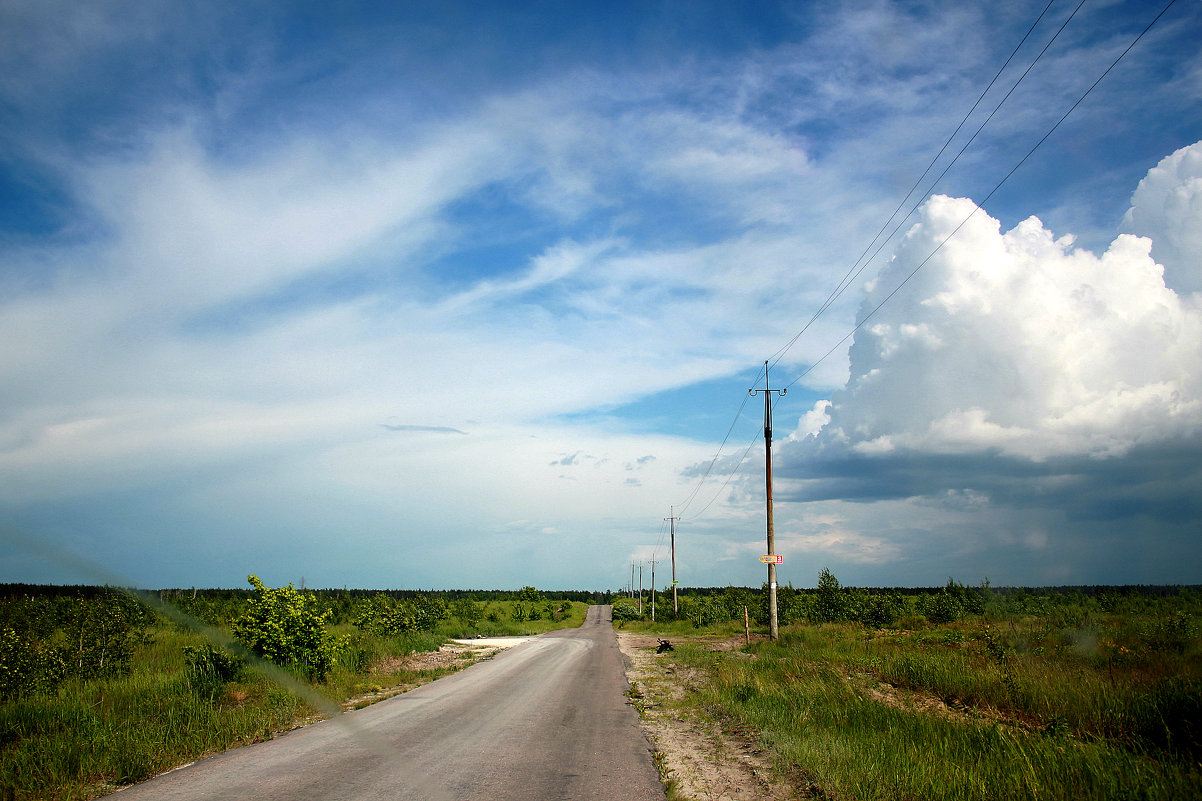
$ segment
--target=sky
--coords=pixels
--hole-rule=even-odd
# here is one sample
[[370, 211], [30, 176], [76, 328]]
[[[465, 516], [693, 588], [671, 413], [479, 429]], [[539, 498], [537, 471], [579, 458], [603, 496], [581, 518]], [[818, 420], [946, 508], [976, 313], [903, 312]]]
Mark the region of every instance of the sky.
[[759, 586], [765, 579], [764, 393], [772, 396], [774, 517], [780, 582], [813, 587], [823, 567], [852, 586], [1131, 584], [1202, 583], [1202, 51], [1202, 2], [1115, 2], [715, 2], [577, 3], [167, 2], [10, 0], [0, 5], [0, 582], [125, 583], [148, 588], [246, 586], [246, 576], [313, 587], [615, 589], [673, 575], [682, 586]]

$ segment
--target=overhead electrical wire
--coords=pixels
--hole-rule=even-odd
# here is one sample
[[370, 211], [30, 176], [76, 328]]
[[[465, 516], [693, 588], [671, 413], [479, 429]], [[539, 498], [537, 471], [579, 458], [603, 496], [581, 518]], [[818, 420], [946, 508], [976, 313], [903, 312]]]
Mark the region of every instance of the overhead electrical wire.
[[[703, 474], [683, 503], [679, 505], [679, 510], [682, 514], [686, 511], [693, 501], [711, 472], [722, 452], [730, 436], [741, 417], [751, 395], [745, 395], [720, 445]], [[758, 373], [756, 378], [754, 383], [758, 383]]]
[[748, 445], [732, 470], [710, 499], [700, 511], [686, 520], [689, 521], [695, 520], [702, 516], [709, 507], [720, 496], [722, 492], [746, 462], [748, 454], [754, 446], [759, 440], [760, 436], [757, 432]]
[[[893, 238], [922, 202], [916, 203], [882, 241], [881, 235], [890, 225], [930, 172], [1016, 56], [1056, 0], [1050, 0], [1002, 65], [889, 217], [824, 302], [800, 331], [785, 345], [769, 358], [774, 367], [810, 327], [841, 296]], [[947, 173], [1009, 98], [1055, 41], [1087, 0], [1081, 1], [993, 110], [921, 195], [924, 198]], [[866, 260], [865, 257], [879, 239], [880, 243]]]
[[997, 183], [979, 204], [975, 203], [972, 211], [923, 259], [907, 274], [905, 278], [837, 343], [789, 384], [785, 388], [793, 386], [844, 344], [851, 337], [909, 282], [912, 277], [924, 266], [980, 211], [982, 207], [1062, 124], [1068, 117], [1135, 46], [1177, 0], [1170, 0], [1167, 4], [1053, 125]]
[[665, 520], [661, 522], [658, 540], [656, 545], [652, 552], [652, 561], [658, 561], [662, 546], [665, 532], [667, 525], [666, 526], [667, 521]]
[[[771, 366], [775, 365], [804, 334], [810, 327], [843, 293], [863, 270], [876, 256], [884, 245], [896, 234], [897, 227], [882, 243], [867, 261], [863, 259], [884, 232], [935, 165], [957, 135], [1031, 35], [1056, 0], [1050, 0], [985, 88], [980, 94], [977, 99], [919, 177], [914, 183], [890, 216], [881, 227], [873, 238], [819, 308], [805, 325], [789, 342], [770, 357]], [[721, 454], [735, 426], [738, 422], [747, 403], [750, 395], [745, 395], [743, 401], [735, 415], [721, 444], [704, 472], [680, 507], [682, 513], [687, 510], [708, 478]], [[746, 456], [755, 442], [754, 438], [742, 457], [725, 479], [715, 495], [698, 514], [689, 519], [695, 519], [709, 507], [720, 493], [729, 483], [745, 462]], [[766, 374], [768, 367], [760, 369], [761, 374]], [[962, 147], [956, 158], [965, 151]], [[779, 396], [773, 404], [773, 409], [779, 400]], [[913, 213], [913, 208], [903, 221]], [[946, 167], [940, 178], [947, 172]], [[1019, 78], [1020, 83], [1026, 73]], [[758, 382], [758, 376], [753, 384]], [[975, 134], [980, 132], [980, 127]], [[956, 163], [954, 158], [952, 164]], [[811, 365], [811, 369], [816, 365]], [[1082, 4], [1086, 1], [1081, 0]]]
[[[911, 278], [937, 254], [940, 250], [1022, 166], [1138, 43], [1177, 1], [1170, 0], [1162, 9], [1055, 123], [999, 181], [964, 220], [950, 233], [884, 298], [833, 346], [783, 388], [787, 389], [798, 383], [840, 348], [907, 284]], [[873, 246], [939, 159], [1038, 25], [1055, 0], [1049, 2], [925, 170], [826, 300], [798, 333], [768, 360], [775, 365], [813, 324], [843, 293], [892, 238], [920, 204], [915, 205], [864, 262], [864, 256]], [[1002, 99], [922, 195], [940, 181], [975, 139], [1060, 35], [1086, 1], [1082, 0]], [[701, 487], [708, 478], [746, 405], [749, 395], [744, 398], [721, 445], [704, 473], [682, 506], [682, 512], [695, 499]], [[750, 450], [758, 439], [758, 433], [710, 501], [690, 520], [696, 519], [708, 509], [742, 467]]]

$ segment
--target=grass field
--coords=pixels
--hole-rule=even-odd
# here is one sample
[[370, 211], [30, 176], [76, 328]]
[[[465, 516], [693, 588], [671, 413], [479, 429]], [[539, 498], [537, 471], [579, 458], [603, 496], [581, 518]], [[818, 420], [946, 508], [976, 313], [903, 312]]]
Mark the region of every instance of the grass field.
[[[199, 682], [189, 674], [185, 647], [207, 645], [204, 636], [160, 618], [141, 634], [124, 673], [100, 678], [69, 676], [50, 691], [26, 692], [0, 703], [0, 798], [4, 801], [89, 799], [221, 750], [272, 738], [298, 724], [321, 717], [318, 706], [328, 709], [349, 701], [355, 706], [434, 679], [463, 665], [445, 664], [417, 670], [404, 666], [407, 653], [435, 651], [450, 638], [536, 633], [582, 624], [588, 605], [564, 601], [565, 616], [513, 621], [511, 602], [478, 603], [479, 620], [473, 623], [449, 616], [430, 631], [415, 631], [387, 637], [365, 632], [346, 622], [328, 628], [339, 646], [331, 669], [318, 681], [301, 671], [251, 665], [231, 680]], [[63, 631], [49, 631], [46, 636], [61, 643]]]
[[[707, 677], [681, 704], [684, 714], [719, 720], [729, 730], [759, 742], [794, 785], [831, 799], [1202, 799], [1202, 663], [1194, 615], [1196, 596], [1130, 602], [1110, 610], [1081, 599], [1032, 610], [996, 603], [982, 613], [937, 626], [914, 615], [901, 628], [875, 629], [856, 623], [795, 623], [784, 627], [777, 643], [762, 639], [736, 651], [716, 651], [679, 641], [672, 658]], [[708, 632], [732, 636], [742, 627], [729, 622], [703, 628], [628, 622], [625, 627], [681, 638]]]

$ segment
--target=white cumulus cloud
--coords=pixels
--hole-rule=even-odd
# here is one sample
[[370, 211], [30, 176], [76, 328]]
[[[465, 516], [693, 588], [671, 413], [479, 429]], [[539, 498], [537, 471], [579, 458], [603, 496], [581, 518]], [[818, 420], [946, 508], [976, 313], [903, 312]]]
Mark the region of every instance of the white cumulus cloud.
[[1165, 268], [1165, 283], [1180, 293], [1193, 293], [1202, 290], [1202, 141], [1178, 150], [1165, 158], [1141, 181], [1132, 198], [1132, 204], [1123, 221], [1127, 231], [1151, 238], [1153, 243], [1152, 254]]
[[1135, 445], [1196, 435], [1202, 422], [1202, 308], [1165, 286], [1162, 267], [1152, 259], [1150, 239], [1122, 234], [1100, 255], [1074, 247], [1072, 236], [1057, 236], [1033, 216], [1007, 231], [968, 200], [934, 196], [921, 209], [921, 217], [868, 292], [860, 316], [868, 315], [919, 263], [934, 253], [903, 290], [877, 311], [858, 332], [851, 353], [851, 376], [846, 388], [834, 395], [825, 440], [847, 442], [860, 453], [885, 453], [900, 449], [952, 453], [994, 449], [1009, 455], [1038, 460], [1070, 454], [1120, 455]]

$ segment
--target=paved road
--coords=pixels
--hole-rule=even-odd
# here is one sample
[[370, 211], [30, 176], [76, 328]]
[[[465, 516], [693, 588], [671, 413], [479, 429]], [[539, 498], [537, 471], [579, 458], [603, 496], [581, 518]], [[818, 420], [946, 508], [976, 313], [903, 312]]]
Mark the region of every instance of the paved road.
[[277, 739], [224, 753], [125, 790], [112, 797], [118, 801], [197, 801], [213, 799], [256, 799], [321, 801], [395, 799], [409, 801], [569, 801], [582, 800], [663, 801], [665, 797], [635, 712], [626, 702], [622, 659], [610, 620], [610, 608], [593, 606], [582, 628], [552, 632], [510, 649], [458, 673], [370, 707], [295, 731]]

